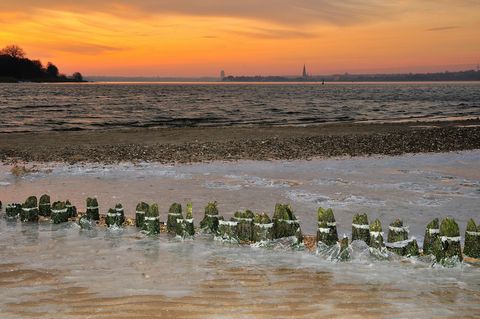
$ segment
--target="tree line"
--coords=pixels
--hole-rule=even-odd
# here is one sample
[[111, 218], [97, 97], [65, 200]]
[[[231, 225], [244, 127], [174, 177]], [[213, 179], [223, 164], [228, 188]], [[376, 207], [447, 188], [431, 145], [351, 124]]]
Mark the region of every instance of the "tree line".
[[40, 60], [31, 60], [27, 58], [24, 50], [20, 47], [16, 45], [10, 45], [0, 50], [0, 82], [14, 82], [23, 81], [46, 82], [83, 82], [83, 76], [78, 72], [73, 73], [70, 77], [60, 73], [58, 67], [49, 61], [46, 66], [43, 66]]

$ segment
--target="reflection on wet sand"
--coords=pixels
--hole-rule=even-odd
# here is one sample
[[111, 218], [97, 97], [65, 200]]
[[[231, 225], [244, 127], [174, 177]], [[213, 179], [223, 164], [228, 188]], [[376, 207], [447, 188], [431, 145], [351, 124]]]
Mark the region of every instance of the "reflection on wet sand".
[[[212, 264], [212, 269], [217, 268], [221, 269], [202, 280], [190, 295], [177, 298], [163, 296], [159, 290], [159, 295], [133, 295], [118, 297], [103, 297], [91, 292], [86, 288], [62, 283], [62, 273], [55, 270], [41, 271], [30, 269], [22, 269], [22, 264], [6, 264], [0, 266], [0, 287], [44, 286], [45, 292], [28, 294], [22, 302], [12, 301], [5, 306], [4, 315], [16, 317], [49, 318], [67, 317], [72, 318], [82, 318], [93, 316], [100, 318], [203, 318], [221, 317], [272, 318], [288, 317], [292, 318], [335, 317], [348, 317], [377, 318], [388, 314], [392, 315], [395, 311], [382, 296], [384, 288], [372, 285], [336, 284], [332, 279], [332, 274], [325, 272], [279, 268], [273, 270], [238, 267], [223, 269]], [[55, 314], [44, 309], [56, 309]]]
[[[209, 264], [211, 270], [217, 269], [201, 281], [188, 296], [176, 297], [168, 297], [163, 295], [160, 289], [158, 295], [138, 295], [133, 292], [129, 295], [114, 297], [104, 297], [92, 292], [87, 288], [62, 282], [63, 272], [55, 270], [42, 271], [31, 269], [24, 269], [22, 264], [0, 264], [0, 285], [1, 289], [28, 286], [36, 288], [42, 287], [42, 292], [34, 292], [25, 294], [22, 301], [11, 300], [2, 311], [3, 316], [38, 318], [121, 318], [284, 318], [371, 318], [394, 317], [412, 317], [425, 315], [426, 310], [413, 307], [399, 309], [403, 303], [407, 304], [414, 294], [418, 304], [430, 305], [442, 303], [456, 304], [464, 309], [463, 318], [475, 318], [475, 302], [480, 298], [480, 293], [451, 285], [444, 286], [427, 293], [417, 293], [392, 287], [388, 285], [358, 284], [348, 284], [335, 282], [332, 273], [290, 268], [281, 268], [271, 269], [236, 267], [223, 268], [218, 260]], [[447, 318], [456, 318], [459, 314], [453, 311]]]

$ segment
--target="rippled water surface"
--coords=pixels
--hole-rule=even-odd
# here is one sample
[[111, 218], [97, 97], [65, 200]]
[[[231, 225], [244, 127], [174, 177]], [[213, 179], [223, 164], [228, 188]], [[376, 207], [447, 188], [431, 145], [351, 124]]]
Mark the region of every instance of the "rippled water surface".
[[[192, 317], [211, 318], [306, 318], [330, 317], [351, 318], [476, 318], [480, 312], [480, 265], [466, 263], [454, 268], [433, 267], [428, 259], [391, 258], [386, 261], [374, 260], [360, 244], [353, 247], [353, 260], [344, 263], [331, 261], [323, 256], [303, 250], [293, 250], [282, 245], [266, 248], [233, 245], [214, 241], [209, 236], [199, 236], [194, 240], [180, 241], [165, 234], [153, 239], [145, 236], [132, 227], [120, 230], [97, 229], [82, 232], [76, 224], [52, 225], [44, 222], [37, 225], [8, 223], [2, 218], [0, 222], [0, 318], [7, 318], [161, 318]], [[22, 201], [30, 194], [50, 193], [52, 200], [69, 198], [83, 211], [86, 196], [97, 196], [103, 213], [117, 202], [123, 203], [128, 216], [133, 216], [136, 203], [141, 200], [159, 202], [163, 221], [170, 203], [193, 201], [196, 225], [203, 215], [202, 209], [208, 200], [218, 200], [221, 214], [229, 218], [235, 210], [248, 208], [271, 213], [276, 202], [291, 203], [305, 233], [313, 234], [316, 229], [316, 209], [321, 206], [334, 208], [340, 233], [350, 235], [352, 215], [357, 212], [368, 212], [370, 219], [381, 218], [384, 228], [398, 216], [410, 227], [410, 234], [422, 243], [425, 224], [435, 217], [453, 216], [459, 223], [463, 237], [467, 219], [479, 217], [480, 179], [480, 151], [454, 153], [408, 155], [395, 157], [262, 162], [214, 163], [171, 166], [148, 163], [139, 164], [68, 166], [57, 164], [37, 165], [38, 172], [19, 178], [10, 175], [9, 166], [0, 166], [0, 198], [3, 202]]]
[[74, 130], [139, 127], [203, 126], [226, 125], [300, 125], [339, 121], [390, 120], [421, 118], [480, 117], [480, 83], [413, 83], [339, 84], [278, 84], [198, 83], [194, 84], [182, 83], [151, 83], [147, 84], [111, 83], [53, 84], [22, 83], [18, 84], [0, 84], [0, 132], [60, 130]]

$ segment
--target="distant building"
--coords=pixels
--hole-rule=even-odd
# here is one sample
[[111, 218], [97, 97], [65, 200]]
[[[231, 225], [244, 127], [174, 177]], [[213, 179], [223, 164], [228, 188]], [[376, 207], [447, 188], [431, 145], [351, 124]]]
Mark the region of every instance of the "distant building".
[[220, 75], [220, 79], [223, 80], [224, 80], [225, 76], [225, 71], [223, 70], [221, 70]]
[[308, 76], [308, 75], [305, 64], [304, 63], [302, 77], [305, 78], [309, 77]]

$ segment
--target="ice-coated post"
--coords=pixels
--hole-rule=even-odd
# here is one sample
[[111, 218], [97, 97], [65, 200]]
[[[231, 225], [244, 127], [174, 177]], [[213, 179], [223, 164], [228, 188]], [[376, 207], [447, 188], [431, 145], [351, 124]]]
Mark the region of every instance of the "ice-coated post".
[[237, 230], [238, 238], [241, 242], [248, 242], [252, 241], [253, 229], [253, 222], [254, 214], [251, 210], [247, 210], [244, 212], [236, 212], [234, 215], [234, 220], [238, 222], [237, 226]]
[[408, 239], [409, 232], [408, 227], [403, 225], [403, 220], [397, 219], [389, 225], [389, 230], [388, 237], [386, 247], [391, 251], [399, 255], [404, 256], [419, 256], [418, 245], [416, 238]]
[[350, 259], [349, 242], [348, 237], [344, 236], [340, 241], [339, 245], [340, 247], [339, 254], [337, 258], [337, 259], [341, 261], [347, 261]]
[[238, 222], [233, 219], [229, 221], [225, 221], [220, 217], [218, 221], [219, 223], [216, 238], [222, 240], [234, 242], [238, 242], [239, 241], [237, 233], [238, 226]]
[[329, 246], [335, 245], [338, 241], [338, 236], [334, 214], [332, 209], [328, 209], [326, 210], [320, 207], [317, 213], [318, 218], [317, 239], [317, 243], [321, 242], [326, 245]]
[[77, 217], [77, 210], [76, 206], [72, 205], [70, 201], [68, 200], [67, 199], [65, 203], [68, 211], [67, 213], [69, 218], [76, 217]]
[[219, 223], [219, 217], [218, 213], [217, 202], [211, 202], [206, 205], [205, 210], [205, 215], [203, 219], [200, 223], [200, 227], [204, 232], [209, 233], [216, 234], [218, 229]]
[[160, 233], [160, 225], [159, 212], [158, 205], [154, 202], [149, 208], [148, 212], [146, 213], [144, 223], [143, 230], [152, 235]]
[[264, 213], [260, 214], [255, 214], [253, 222], [253, 226], [252, 241], [255, 242], [264, 242], [268, 241], [273, 240], [275, 236], [274, 231], [274, 225], [268, 215]]
[[480, 225], [477, 227], [473, 219], [470, 219], [467, 224], [466, 232], [465, 233], [465, 237], [464, 254], [469, 257], [476, 258], [480, 258]]
[[285, 204], [276, 204], [274, 214], [272, 218], [274, 225], [275, 238], [296, 237], [297, 241], [301, 242], [303, 237], [301, 231], [299, 222], [290, 206]]
[[20, 220], [23, 222], [38, 222], [39, 216], [38, 214], [37, 199], [35, 196], [29, 196], [23, 205], [20, 214]]
[[5, 217], [10, 220], [17, 219], [18, 217], [21, 213], [22, 209], [22, 205], [18, 203], [10, 203], [12, 204], [7, 204], [5, 208]]
[[355, 214], [353, 218], [352, 225], [352, 241], [358, 240], [362, 240], [363, 241], [368, 245], [370, 244], [370, 228], [367, 214], [365, 213], [363, 214]]
[[91, 220], [99, 220], [100, 218], [99, 211], [99, 207], [98, 202], [96, 198], [89, 198], [91, 197], [87, 198], [86, 203], [87, 208], [86, 209], [86, 217]]
[[109, 210], [106, 216], [106, 223], [108, 227], [116, 226], [117, 227], [121, 227], [123, 224], [125, 220], [124, 215], [124, 210], [122, 205], [121, 204], [117, 204], [115, 208], [116, 209], [109, 209]]
[[182, 238], [186, 238], [191, 237], [195, 235], [194, 223], [193, 214], [193, 208], [192, 203], [187, 203], [186, 214], [185, 218], [183, 219], [177, 219], [176, 228], [176, 234]]
[[170, 207], [168, 212], [167, 223], [166, 228], [167, 226], [167, 231], [170, 233], [174, 233], [176, 232], [177, 220], [182, 220], [183, 218], [182, 212], [182, 208], [181, 204], [177, 203], [173, 203]]
[[428, 255], [433, 254], [433, 245], [435, 241], [439, 236], [440, 231], [439, 226], [439, 220], [440, 219], [436, 218], [430, 222], [426, 227], [423, 246], [423, 253], [424, 255]]
[[122, 205], [123, 204], [117, 203], [115, 207], [116, 217], [116, 222], [117, 226], [121, 227], [124, 224], [125, 220], [125, 216], [124, 209]]
[[370, 247], [378, 249], [381, 249], [385, 247], [384, 242], [384, 234], [383, 232], [381, 223], [379, 219], [376, 219], [375, 221], [370, 224]]
[[461, 248], [461, 240], [460, 233], [458, 225], [453, 218], [446, 218], [441, 221], [440, 227], [440, 235], [435, 241], [433, 247], [433, 253], [435, 256], [437, 262], [445, 266], [452, 266], [463, 260]]
[[136, 221], [136, 227], [143, 229], [141, 228], [143, 228], [146, 214], [147, 213], [149, 209], [149, 205], [148, 204], [144, 202], [141, 202], [137, 204], [136, 209], [136, 218], [135, 223]]
[[59, 224], [61, 223], [68, 222], [69, 215], [68, 214], [68, 209], [65, 202], [55, 201], [57, 202], [54, 202], [51, 208], [51, 222], [55, 224]]
[[50, 196], [46, 194], [45, 194], [41, 196], [39, 200], [39, 215], [42, 216], [46, 216], [46, 217], [50, 216], [51, 212], [51, 207]]

